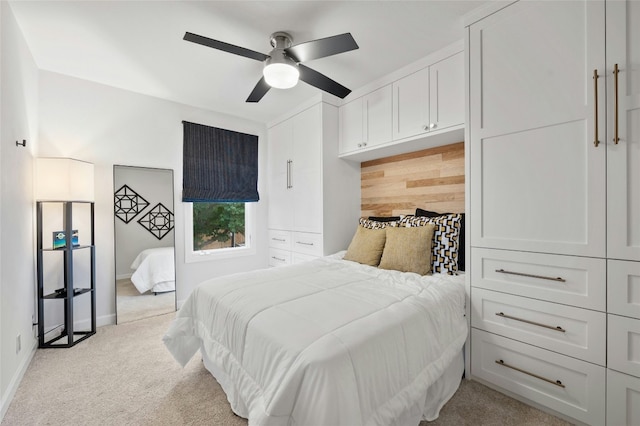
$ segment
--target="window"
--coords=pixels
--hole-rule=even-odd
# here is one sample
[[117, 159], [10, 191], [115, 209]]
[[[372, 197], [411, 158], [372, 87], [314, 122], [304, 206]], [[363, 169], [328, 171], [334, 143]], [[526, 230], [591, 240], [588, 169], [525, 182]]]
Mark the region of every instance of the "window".
[[187, 262], [206, 260], [213, 258], [254, 254], [255, 250], [251, 243], [251, 232], [254, 226], [253, 211], [254, 205], [259, 199], [257, 188], [258, 164], [258, 136], [183, 121], [184, 138], [183, 155], [183, 192], [182, 197], [185, 208], [185, 250]]
[[192, 208], [193, 226], [193, 251], [210, 250], [225, 248], [230, 248], [241, 247], [245, 245], [245, 203], [195, 203]]
[[253, 212], [255, 203], [184, 203], [185, 225], [185, 244], [186, 262], [190, 263], [215, 259], [255, 254], [256, 250], [252, 243], [252, 236], [255, 225]]

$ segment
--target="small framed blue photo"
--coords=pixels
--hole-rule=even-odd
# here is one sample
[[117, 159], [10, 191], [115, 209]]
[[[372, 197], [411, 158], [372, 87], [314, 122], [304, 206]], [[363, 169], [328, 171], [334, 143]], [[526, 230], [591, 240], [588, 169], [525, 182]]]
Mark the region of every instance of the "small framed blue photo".
[[[64, 231], [54, 231], [53, 234], [53, 249], [62, 249], [66, 247], [66, 236]], [[75, 247], [79, 246], [78, 234], [78, 230], [72, 230], [72, 245]]]

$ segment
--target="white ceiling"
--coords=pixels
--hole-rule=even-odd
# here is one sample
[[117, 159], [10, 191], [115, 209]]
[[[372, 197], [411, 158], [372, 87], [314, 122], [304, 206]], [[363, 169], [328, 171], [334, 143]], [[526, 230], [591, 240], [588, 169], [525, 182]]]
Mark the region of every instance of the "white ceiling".
[[487, 1], [424, 0], [420, 1], [49, 1], [10, 1], [11, 7], [39, 68], [190, 105], [243, 117], [265, 123], [270, 121], [317, 94], [320, 90], [301, 82], [295, 88], [286, 90], [271, 89], [258, 104], [244, 103], [247, 97], [261, 76], [263, 63], [182, 40], [187, 31], [268, 54], [271, 49], [268, 36], [275, 31], [287, 31], [293, 36], [294, 44], [347, 32], [351, 33], [361, 48], [357, 50], [304, 63], [353, 90], [363, 86], [432, 52], [463, 38], [462, 16]]

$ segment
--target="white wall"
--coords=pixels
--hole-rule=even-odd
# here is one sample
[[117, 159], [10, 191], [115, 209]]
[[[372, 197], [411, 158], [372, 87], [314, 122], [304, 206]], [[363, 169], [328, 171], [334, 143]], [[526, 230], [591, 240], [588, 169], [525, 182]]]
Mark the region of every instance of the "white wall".
[[[188, 106], [46, 71], [39, 71], [39, 157], [56, 156], [69, 157], [95, 163], [96, 225], [96, 292], [98, 325], [115, 323], [114, 253], [113, 164], [174, 169], [176, 268], [176, 295], [179, 306], [199, 282], [211, 277], [265, 267], [267, 263], [266, 184], [266, 127], [260, 123]], [[258, 135], [259, 139], [259, 193], [263, 196], [257, 207], [257, 252], [253, 256], [187, 264], [184, 260], [184, 215], [181, 201], [182, 183], [182, 120]], [[203, 81], [203, 90], [208, 90], [207, 84]]]
[[[9, 5], [3, 0], [0, 4], [0, 50], [2, 57], [0, 68], [0, 173], [1, 182], [0, 193], [0, 310], [0, 418], [4, 415], [35, 349], [36, 341], [33, 334], [32, 317], [35, 311], [35, 280], [33, 178], [33, 153], [37, 145], [38, 72], [35, 63], [18, 27]], [[21, 336], [21, 352], [16, 352], [16, 337]], [[17, 147], [15, 141], [27, 140], [27, 148]]]

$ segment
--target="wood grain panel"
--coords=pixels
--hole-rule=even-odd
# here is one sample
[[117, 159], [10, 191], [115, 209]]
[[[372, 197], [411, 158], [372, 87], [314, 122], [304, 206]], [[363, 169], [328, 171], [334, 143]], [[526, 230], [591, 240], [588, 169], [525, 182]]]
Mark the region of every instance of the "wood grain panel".
[[361, 216], [386, 216], [406, 214], [414, 214], [417, 207], [438, 212], [464, 212], [465, 197], [464, 188], [465, 175], [464, 162], [464, 142], [454, 144], [361, 163]]

